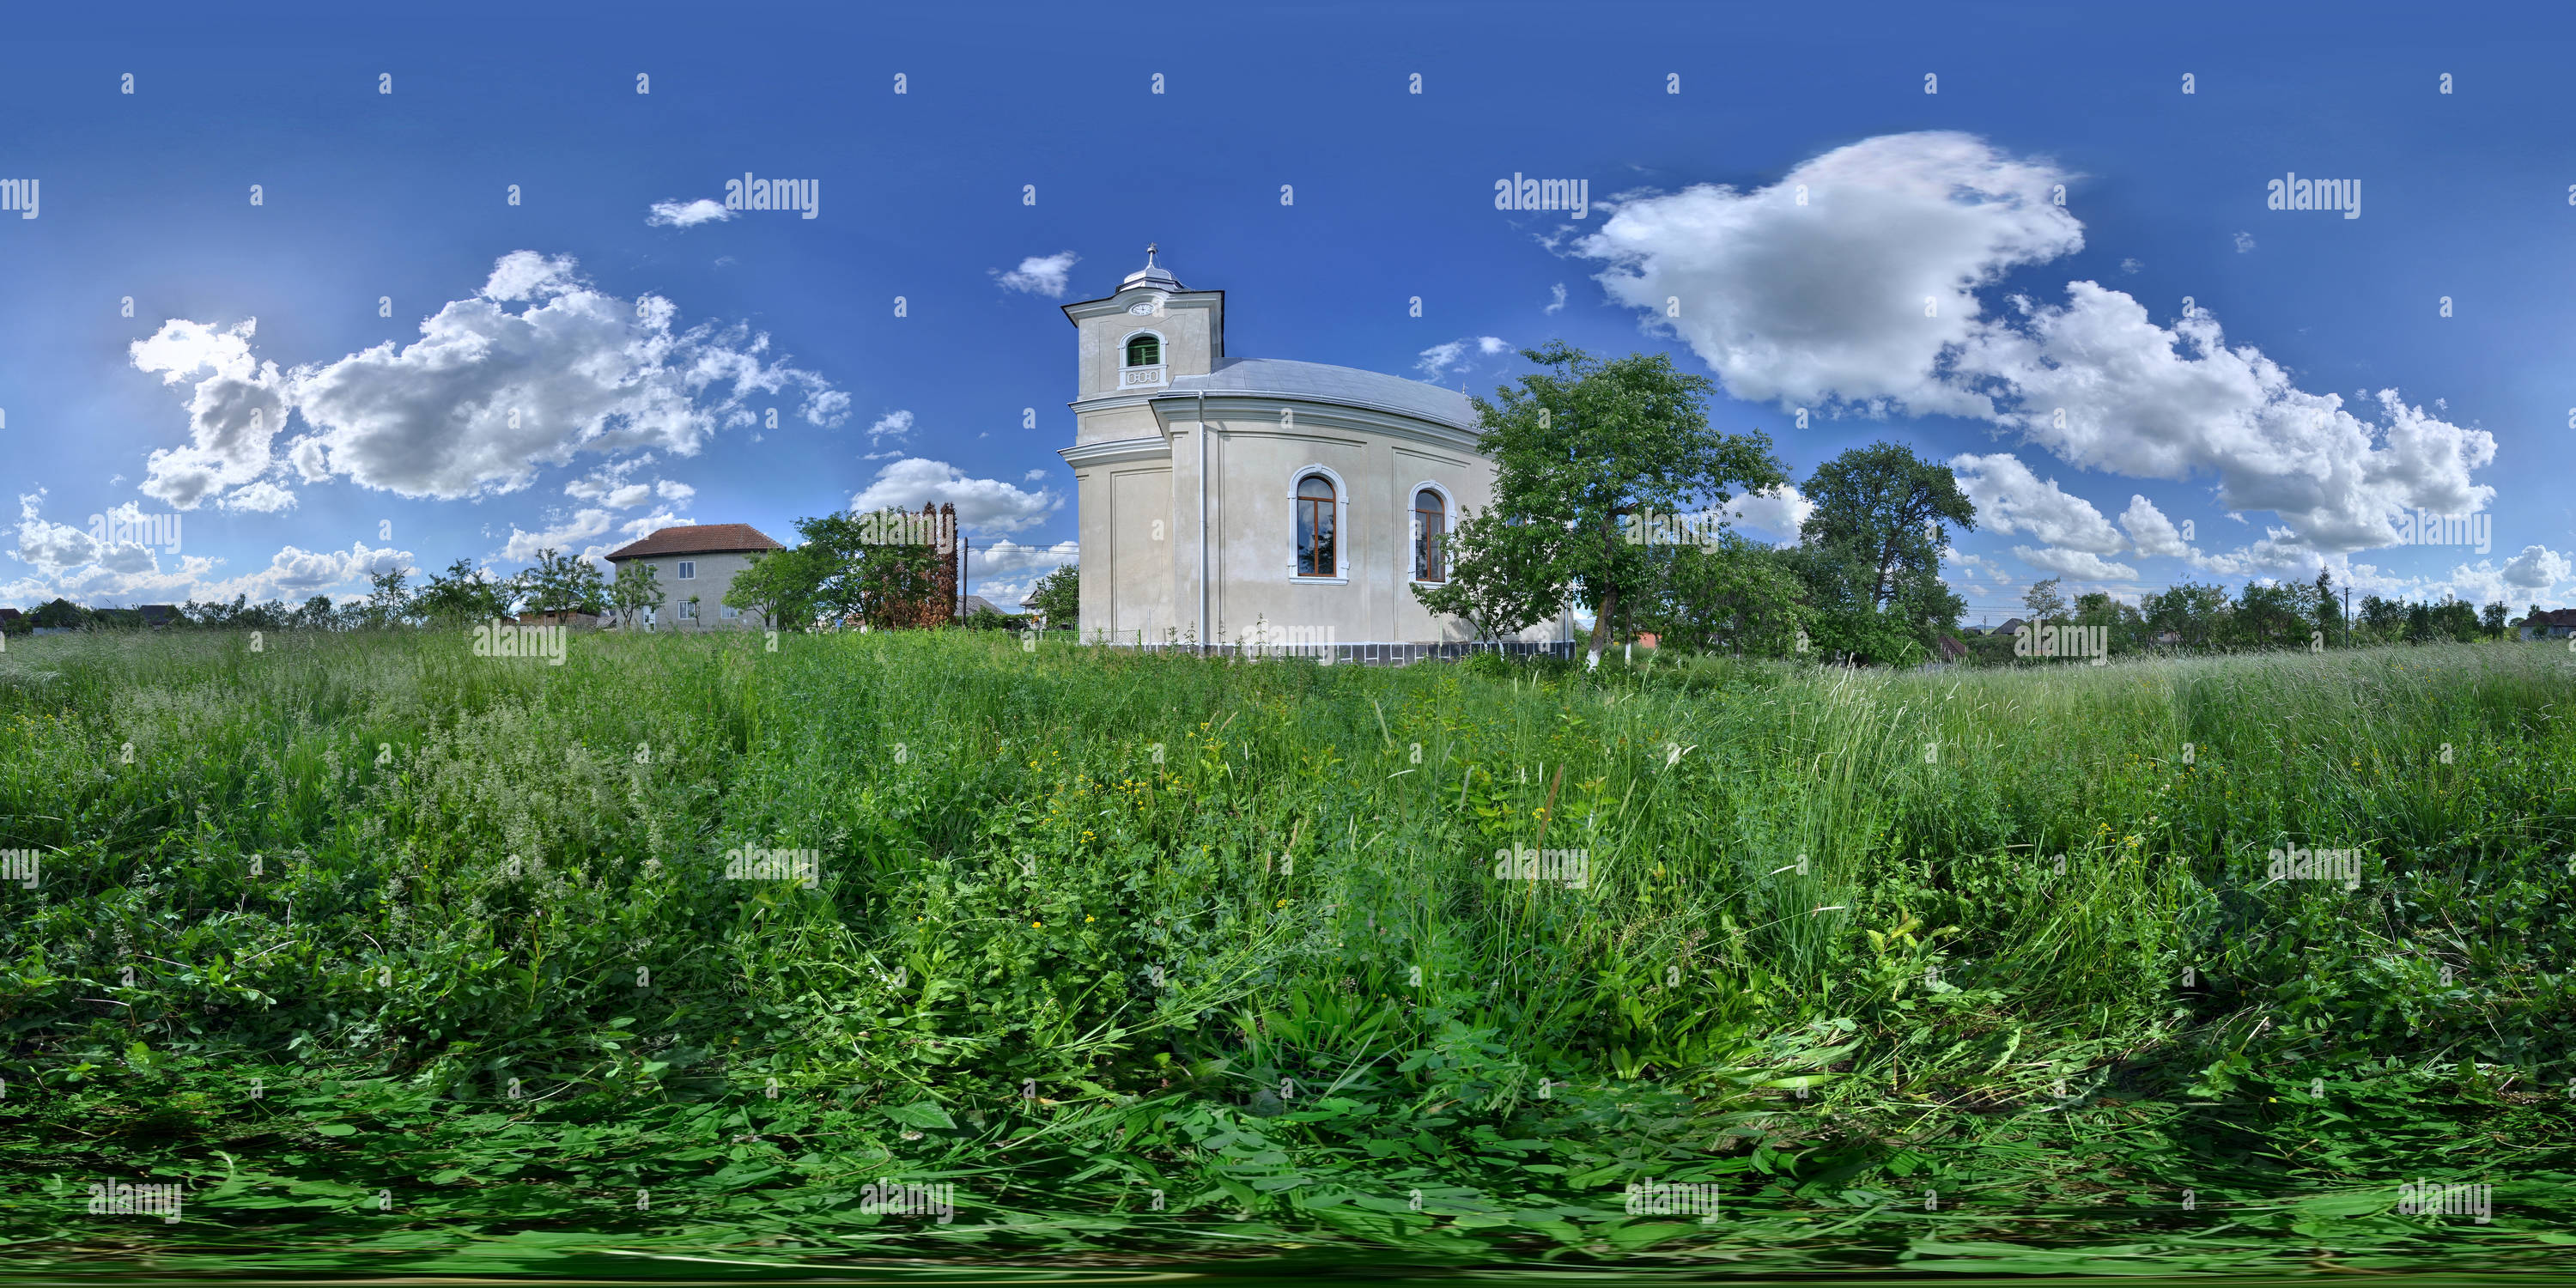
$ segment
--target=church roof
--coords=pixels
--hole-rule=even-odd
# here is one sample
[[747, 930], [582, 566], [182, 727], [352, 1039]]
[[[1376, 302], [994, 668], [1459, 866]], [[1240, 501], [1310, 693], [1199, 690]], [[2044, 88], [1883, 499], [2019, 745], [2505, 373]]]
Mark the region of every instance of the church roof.
[[1390, 411], [1471, 432], [1477, 429], [1476, 413], [1463, 393], [1403, 377], [1346, 367], [1284, 359], [1222, 358], [1208, 375], [1175, 377], [1157, 399], [1222, 393], [1284, 397]]

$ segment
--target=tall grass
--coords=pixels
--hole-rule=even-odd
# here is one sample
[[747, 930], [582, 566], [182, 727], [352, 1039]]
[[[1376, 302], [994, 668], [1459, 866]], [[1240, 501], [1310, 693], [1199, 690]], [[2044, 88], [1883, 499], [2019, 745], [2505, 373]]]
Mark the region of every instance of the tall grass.
[[[565, 664], [472, 657], [460, 634], [195, 634], [23, 641], [0, 659], [0, 847], [36, 850], [45, 875], [0, 924], [11, 1077], [88, 1113], [152, 1120], [178, 1156], [202, 1157], [249, 1110], [223, 1088], [349, 1078], [402, 1089], [417, 1114], [492, 1108], [653, 1122], [679, 1140], [687, 1106], [818, 1104], [887, 1166], [933, 1125], [1073, 1122], [1154, 1102], [1267, 1118], [1281, 1143], [1396, 1167], [1395, 1120], [1506, 1125], [1571, 1112], [1586, 1090], [1650, 1087], [1701, 1099], [1676, 1122], [1765, 1107], [1815, 1116], [2051, 1111], [2087, 1094], [2218, 1105], [2308, 1080], [2406, 1077], [2456, 1098], [2568, 1083], [2576, 762], [2563, 655], [2540, 648], [2466, 646], [1921, 675], [1661, 659], [1596, 675], [1496, 663], [1387, 669], [1145, 656], [964, 634], [575, 638]], [[2266, 879], [2267, 855], [2293, 846], [2363, 852], [2361, 887]], [[816, 851], [818, 886], [723, 879], [728, 851]], [[1581, 850], [1582, 886], [1494, 877], [1497, 850]], [[1180, 1143], [1121, 1168], [1179, 1166]], [[0, 1115], [48, 1112], [14, 1091]]]

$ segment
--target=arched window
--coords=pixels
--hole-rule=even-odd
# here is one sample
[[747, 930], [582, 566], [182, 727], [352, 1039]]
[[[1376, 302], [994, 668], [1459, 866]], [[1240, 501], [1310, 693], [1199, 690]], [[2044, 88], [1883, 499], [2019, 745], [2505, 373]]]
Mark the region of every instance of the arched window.
[[1445, 506], [1441, 494], [1429, 488], [1419, 489], [1414, 499], [1415, 539], [1413, 578], [1430, 583], [1445, 581]]
[[1337, 512], [1335, 492], [1330, 481], [1319, 475], [1309, 475], [1299, 481], [1296, 496], [1297, 576], [1331, 577], [1337, 574], [1336, 544]]
[[1161, 364], [1161, 340], [1158, 336], [1149, 333], [1132, 336], [1125, 344], [1125, 365], [1129, 367], [1152, 366]]

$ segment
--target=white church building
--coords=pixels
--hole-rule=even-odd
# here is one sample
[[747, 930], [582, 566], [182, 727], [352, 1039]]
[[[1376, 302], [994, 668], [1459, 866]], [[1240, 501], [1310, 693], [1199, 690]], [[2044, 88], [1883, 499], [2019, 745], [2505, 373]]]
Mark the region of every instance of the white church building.
[[[1463, 619], [1432, 614], [1413, 590], [1445, 579], [1445, 538], [1463, 510], [1480, 511], [1489, 503], [1494, 467], [1476, 451], [1476, 415], [1464, 394], [1402, 377], [1318, 363], [1227, 355], [1223, 291], [1189, 290], [1155, 261], [1149, 260], [1110, 296], [1063, 306], [1079, 337], [1075, 444], [1060, 451], [1077, 478], [1081, 639], [1109, 643], [1436, 644], [1469, 640], [1474, 632]], [[1524, 639], [1559, 638], [1565, 623], [1548, 623], [1523, 634]]]

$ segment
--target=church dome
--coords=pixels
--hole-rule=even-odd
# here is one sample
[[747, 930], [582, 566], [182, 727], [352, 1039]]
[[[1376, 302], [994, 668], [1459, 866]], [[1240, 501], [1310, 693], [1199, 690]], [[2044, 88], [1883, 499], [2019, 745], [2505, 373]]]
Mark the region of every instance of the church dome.
[[1141, 287], [1177, 292], [1185, 289], [1172, 274], [1154, 262], [1157, 245], [1149, 244], [1147, 265], [1126, 277], [1120, 287], [1121, 291]]

